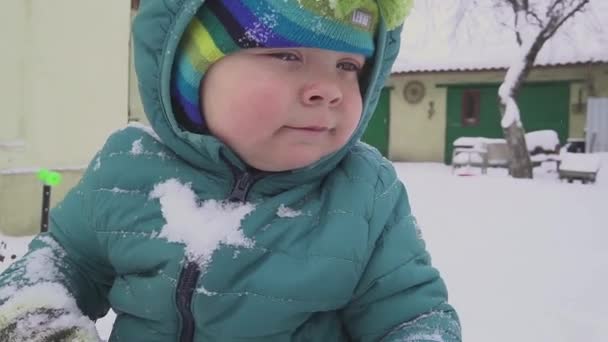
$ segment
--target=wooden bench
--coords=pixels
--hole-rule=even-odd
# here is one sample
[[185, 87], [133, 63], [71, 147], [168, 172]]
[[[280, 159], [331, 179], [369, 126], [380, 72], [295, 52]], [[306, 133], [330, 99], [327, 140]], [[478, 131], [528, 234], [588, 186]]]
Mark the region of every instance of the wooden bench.
[[509, 168], [510, 160], [511, 160], [509, 148], [505, 141], [499, 141], [498, 139], [484, 143], [488, 152], [487, 167], [492, 167]]
[[452, 156], [452, 173], [458, 168], [467, 166], [476, 167], [480, 167], [482, 171], [482, 175], [487, 173], [487, 151], [483, 148], [468, 146], [458, 146], [453, 149]]
[[574, 180], [578, 180], [585, 184], [589, 182], [594, 184], [601, 166], [601, 161], [598, 155], [579, 153], [564, 153], [558, 167], [558, 171], [559, 179], [568, 181], [568, 183], [572, 183]]
[[483, 139], [472, 145], [455, 145], [452, 154], [452, 163], [453, 171], [460, 167], [468, 166], [481, 168], [482, 174], [487, 174], [487, 169], [490, 167], [494, 167], [509, 168], [510, 154], [508, 147], [505, 142], [498, 139]]
[[582, 184], [586, 184], [588, 182], [595, 183], [597, 175], [597, 172], [577, 171], [572, 171], [559, 169], [558, 171], [560, 180], [567, 180], [568, 183], [572, 183], [575, 180], [579, 180]]
[[[454, 141], [453, 145], [452, 160], [453, 169], [460, 167], [467, 166], [480, 167], [483, 174], [487, 173], [487, 167], [509, 168], [511, 160], [511, 153], [505, 139], [496, 139], [481, 137], [460, 137]], [[559, 141], [557, 133], [551, 130], [543, 130], [526, 133], [526, 140], [533, 168], [540, 166], [545, 162], [554, 162], [558, 166], [560, 162], [559, 149]]]

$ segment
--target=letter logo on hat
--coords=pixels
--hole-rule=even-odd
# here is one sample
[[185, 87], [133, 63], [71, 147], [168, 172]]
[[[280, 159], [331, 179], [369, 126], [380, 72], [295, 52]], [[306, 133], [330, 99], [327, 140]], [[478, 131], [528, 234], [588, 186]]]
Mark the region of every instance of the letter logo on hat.
[[353, 13], [352, 15], [351, 22], [356, 25], [360, 26], [366, 29], [369, 29], [372, 22], [372, 14], [361, 9], [356, 9]]

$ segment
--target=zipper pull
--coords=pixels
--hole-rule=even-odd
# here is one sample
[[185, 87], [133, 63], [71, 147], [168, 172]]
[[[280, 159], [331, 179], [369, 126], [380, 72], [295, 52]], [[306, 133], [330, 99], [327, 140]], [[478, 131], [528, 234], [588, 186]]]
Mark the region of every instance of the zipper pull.
[[229, 201], [234, 202], [245, 202], [248, 193], [253, 183], [254, 179], [252, 175], [248, 172], [243, 172], [240, 176], [236, 177], [236, 181], [234, 186], [228, 198]]

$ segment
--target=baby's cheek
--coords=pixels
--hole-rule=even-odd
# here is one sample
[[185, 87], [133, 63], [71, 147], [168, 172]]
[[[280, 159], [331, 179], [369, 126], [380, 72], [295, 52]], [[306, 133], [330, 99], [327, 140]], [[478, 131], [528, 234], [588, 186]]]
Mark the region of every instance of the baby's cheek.
[[245, 111], [249, 112], [249, 119], [260, 124], [266, 124], [270, 125], [274, 123], [278, 122], [287, 117], [288, 108], [285, 104], [287, 95], [282, 94], [279, 90], [262, 88], [257, 90], [244, 100], [243, 106]]
[[353, 96], [347, 100], [350, 101], [346, 104], [347, 108], [345, 117], [345, 121], [347, 121], [347, 124], [354, 129], [358, 124], [362, 116], [362, 101], [360, 96]]

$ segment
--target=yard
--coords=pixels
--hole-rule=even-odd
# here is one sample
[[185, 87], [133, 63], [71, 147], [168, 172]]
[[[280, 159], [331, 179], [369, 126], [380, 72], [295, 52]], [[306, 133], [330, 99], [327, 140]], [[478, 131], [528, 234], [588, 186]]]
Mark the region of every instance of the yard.
[[[559, 181], [556, 174], [538, 171], [534, 180], [518, 180], [507, 177], [504, 169], [490, 169], [487, 175], [463, 177], [452, 174], [451, 168], [442, 164], [396, 163], [395, 167], [408, 188], [412, 206], [420, 224], [435, 266], [439, 268], [448, 285], [451, 303], [456, 307], [461, 317], [463, 328], [463, 340], [469, 342], [533, 342], [540, 341], [563, 342], [602, 342], [608, 340], [608, 247], [608, 212], [606, 205], [608, 197], [608, 167], [604, 167], [595, 184], [568, 183]], [[1, 270], [10, 262], [12, 253], [19, 257], [25, 251], [28, 238], [15, 239], [3, 237], [7, 247], [1, 253], [7, 257], [0, 265]], [[109, 336], [114, 315], [110, 314], [96, 324], [103, 338]], [[603, 154], [603, 164], [608, 166], [608, 154]]]

